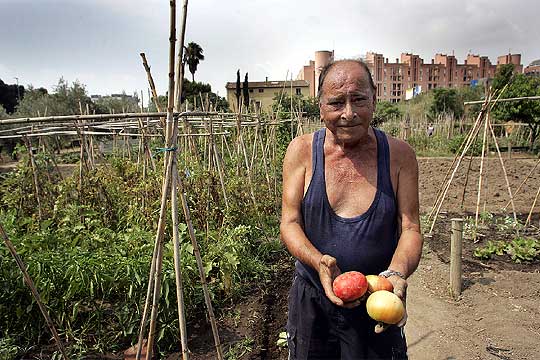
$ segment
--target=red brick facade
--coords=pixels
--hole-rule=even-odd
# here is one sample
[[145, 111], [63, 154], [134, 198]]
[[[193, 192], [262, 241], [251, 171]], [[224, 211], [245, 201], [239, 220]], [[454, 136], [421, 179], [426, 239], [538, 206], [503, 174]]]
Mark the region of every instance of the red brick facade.
[[516, 72], [522, 72], [521, 54], [511, 54], [498, 57], [497, 65], [493, 65], [486, 56], [473, 55], [469, 54], [463, 64], [459, 63], [454, 55], [438, 54], [427, 64], [417, 55], [409, 53], [402, 53], [401, 58], [392, 63], [380, 53], [367, 52], [365, 60], [370, 69], [377, 88], [377, 97], [380, 101], [384, 100], [394, 102], [398, 102], [405, 99], [407, 89], [417, 88], [424, 92], [441, 87], [449, 88], [469, 86], [476, 80], [481, 80], [494, 77], [497, 66], [509, 63], [516, 65]]
[[[413, 87], [418, 91], [425, 92], [439, 87], [450, 88], [469, 86], [478, 81], [483, 81], [493, 77], [498, 66], [511, 63], [515, 65], [515, 72], [523, 73], [523, 66], [521, 62], [521, 54], [510, 54], [497, 57], [497, 65], [492, 64], [487, 56], [469, 54], [463, 64], [459, 63], [454, 55], [436, 54], [430, 63], [425, 64], [423, 59], [418, 55], [407, 53], [402, 53], [400, 58], [396, 58], [395, 62], [391, 62], [380, 53], [368, 52], [364, 59], [371, 71], [374, 82], [377, 87], [377, 97], [378, 101], [398, 102], [406, 99], [407, 89], [410, 97]], [[310, 60], [309, 65], [303, 67], [298, 76], [297, 80], [306, 80], [310, 85], [309, 94], [316, 97], [316, 86], [318, 79], [318, 69], [334, 59], [334, 53], [329, 51], [317, 51], [315, 55], [315, 61]], [[538, 66], [529, 70], [529, 72], [538, 71]]]

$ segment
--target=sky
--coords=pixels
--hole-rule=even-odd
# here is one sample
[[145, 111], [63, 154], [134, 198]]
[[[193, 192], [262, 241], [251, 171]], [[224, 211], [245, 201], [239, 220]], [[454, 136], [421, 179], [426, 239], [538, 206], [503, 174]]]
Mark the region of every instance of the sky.
[[[412, 52], [420, 55], [427, 64], [436, 53], [455, 54], [460, 64], [471, 53], [489, 56], [492, 63], [496, 63], [496, 57], [510, 52], [522, 54], [522, 63], [526, 65], [540, 57], [540, 22], [540, 0], [444, 0], [387, 0], [383, 1], [327, 0], [191, 0], [188, 4], [186, 42], [194, 41], [203, 48], [205, 60], [200, 63], [194, 79], [211, 84], [213, 91], [225, 96], [225, 82], [236, 80], [236, 70], [249, 73], [250, 81], [275, 80], [296, 77], [303, 65], [307, 64], [317, 50], [334, 50], [336, 59], [364, 56], [367, 51], [382, 53], [392, 62], [403, 52]], [[89, 94], [133, 93], [143, 91], [146, 98], [148, 83], [139, 53], [145, 51], [159, 93], [164, 94], [168, 86], [169, 0], [0, 0], [0, 79], [7, 83], [18, 83], [53, 90], [60, 76], [70, 82], [77, 80], [85, 85]], [[178, 28], [181, 17], [182, 0], [177, 0]]]

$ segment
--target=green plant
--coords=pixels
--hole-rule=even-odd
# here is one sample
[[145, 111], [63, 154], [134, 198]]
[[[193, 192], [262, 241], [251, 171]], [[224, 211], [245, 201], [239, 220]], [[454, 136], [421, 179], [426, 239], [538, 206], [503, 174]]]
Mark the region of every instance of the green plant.
[[253, 350], [253, 346], [256, 342], [250, 337], [245, 337], [245, 338], [237, 342], [229, 348], [224, 357], [228, 360], [237, 360], [242, 358]]
[[[68, 352], [74, 357], [118, 351], [136, 342], [145, 295], [160, 200], [163, 162], [156, 159], [156, 171], [148, 169], [143, 177], [141, 166], [110, 154], [96, 169], [85, 171], [81, 180], [78, 173], [63, 179], [56, 176], [46, 153], [37, 153], [36, 160], [44, 218], [39, 219], [31, 172], [25, 147], [19, 147], [21, 160], [16, 169], [0, 178], [0, 218], [15, 247], [25, 262], [46, 305], [50, 310], [61, 337], [69, 341]], [[275, 210], [275, 196], [267, 184], [264, 169], [257, 163], [252, 170], [252, 185], [258, 204], [253, 204], [245, 176], [235, 176], [238, 158], [224, 158], [227, 182], [225, 188], [229, 201], [229, 209], [224, 204], [218, 177], [204, 166], [179, 159], [179, 166], [190, 174], [184, 180], [196, 236], [201, 252], [207, 282], [217, 315], [223, 305], [233, 302], [255, 281], [265, 282], [269, 274], [269, 259], [282, 249], [277, 237], [278, 221]], [[7, 249], [0, 247], [0, 339], [11, 339], [0, 347], [4, 352], [13, 353], [16, 345], [18, 354], [25, 354], [29, 348], [48, 342], [48, 330]], [[171, 231], [168, 227], [165, 236], [162, 291], [160, 307], [157, 350], [163, 354], [175, 346], [178, 329]], [[181, 260], [188, 320], [192, 321], [199, 315], [204, 303], [198, 271], [186, 225], [180, 224]]]
[[485, 246], [476, 248], [473, 255], [482, 259], [489, 259], [494, 255], [501, 256], [505, 254], [509, 255], [512, 260], [517, 263], [534, 261], [535, 260], [540, 260], [540, 242], [538, 239], [518, 237], [509, 242], [499, 241], [488, 241]]

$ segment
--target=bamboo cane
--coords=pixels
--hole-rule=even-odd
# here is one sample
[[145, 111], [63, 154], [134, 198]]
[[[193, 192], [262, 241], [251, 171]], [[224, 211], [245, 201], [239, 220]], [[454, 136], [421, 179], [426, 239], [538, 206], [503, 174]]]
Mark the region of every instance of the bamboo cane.
[[[159, 221], [154, 254], [156, 259], [153, 294], [153, 299], [151, 308], [150, 327], [148, 336], [146, 360], [152, 359], [156, 323], [159, 299], [160, 297], [162, 268], [163, 248], [163, 239], [165, 224], [165, 220], [167, 201], [171, 184], [173, 163], [171, 156], [167, 150], [165, 158], [165, 175], [163, 183]], [[170, 7], [169, 66], [169, 96], [166, 129], [166, 144], [169, 149], [172, 139], [171, 135], [174, 133], [173, 122], [174, 90], [174, 58], [176, 35], [176, 4], [175, 0], [170, 0]], [[145, 319], [143, 317], [139, 339], [138, 349], [136, 358], [139, 360], [141, 350]], [[151, 279], [149, 279], [149, 288], [151, 285]], [[149, 303], [149, 297], [145, 301]]]
[[15, 247], [12, 243], [4, 230], [3, 226], [0, 223], [0, 232], [5, 243], [8, 249], [15, 260], [16, 263], [23, 275], [25, 282], [30, 289], [31, 292], [47, 324], [64, 359], [69, 359], [52, 320], [46, 308], [43, 304], [41, 298], [37, 289], [31, 277], [30, 276], [24, 263], [16, 251]]
[[536, 205], [538, 198], [540, 194], [540, 187], [539, 187], [536, 194], [532, 205], [525, 223], [525, 227], [526, 227], [530, 224], [532, 216], [532, 213]]
[[195, 237], [194, 229], [192, 224], [190, 212], [185, 195], [184, 188], [181, 177], [178, 177], [178, 184], [180, 192], [182, 204], [186, 221], [188, 227], [188, 231], [191, 241], [199, 272], [200, 278], [203, 288], [203, 292], [211, 326], [218, 358], [220, 360], [224, 359], [218, 332], [217, 324], [213, 310], [210, 295], [209, 293], [205, 276], [204, 267], [198, 244]]
[[[489, 197], [489, 165], [488, 167], [489, 159], [490, 134], [488, 134], [488, 136], [486, 140], [486, 153], [487, 151], [486, 158], [485, 174], [484, 179], [485, 177], [484, 186], [484, 194], [483, 209], [482, 211], [485, 215], [487, 206], [487, 201]], [[485, 223], [485, 218], [482, 218], [482, 225], [486, 224]]]
[[[428, 222], [432, 217], [432, 223], [430, 228], [430, 232], [432, 232], [437, 219], [437, 217], [447, 192], [460, 164], [463, 157], [468, 150], [471, 144], [473, 139], [476, 135], [467, 138], [467, 143], [456, 165], [455, 166], [451, 176], [444, 186], [444, 189], [439, 197], [438, 197], [434, 206], [435, 212], [433, 208], [428, 218]], [[480, 119], [481, 119], [490, 102], [493, 103], [489, 110], [490, 110], [496, 105], [497, 101], [501, 96], [507, 88], [508, 84], [498, 93], [498, 95], [494, 102], [491, 101], [492, 97], [491, 95], [486, 98], [475, 123], [472, 128], [470, 133], [471, 135], [475, 128], [479, 128]]]
[[478, 225], [479, 211], [480, 202], [482, 189], [483, 171], [485, 156], [486, 141], [487, 139], [489, 113], [488, 111], [487, 116], [484, 120], [484, 127], [482, 145], [482, 153], [481, 158], [479, 178], [478, 185], [478, 189], [476, 206], [475, 219], [475, 226], [473, 238], [476, 242]]
[[473, 140], [475, 138], [480, 127], [481, 119], [483, 115], [483, 112], [487, 106], [486, 103], [479, 113], [475, 122], [473, 126], [466, 137], [465, 141], [463, 141], [455, 155], [452, 163], [448, 169], [443, 180], [436, 197], [436, 200], [431, 210], [427, 220], [429, 222], [432, 218], [435, 212], [439, 213], [438, 212], [443, 200], [443, 194], [447, 191], [447, 187], [449, 186], [448, 176], [452, 173], [452, 169], [455, 169], [456, 164], [459, 160], [464, 152], [464, 149], [469, 147]]
[[[188, 360], [187, 332], [182, 278], [181, 271], [180, 246], [179, 233], [178, 228], [179, 224], [178, 219], [178, 198], [177, 193], [179, 177], [177, 166], [177, 152], [173, 152], [172, 157], [172, 165], [173, 177], [171, 187], [171, 202], [172, 212], [173, 234], [174, 261], [178, 312], [182, 354], [183, 360]], [[173, 92], [169, 97], [169, 109], [170, 117], [172, 120], [173, 109], [179, 111], [181, 104], [181, 96], [183, 88], [183, 68], [181, 65], [183, 58], [188, 0], [184, 0], [182, 21], [180, 29], [180, 34], [178, 58], [177, 62], [178, 66], [176, 74], [177, 78], [176, 82], [173, 81], [169, 83], [169, 92]], [[176, 118], [173, 122], [172, 144], [173, 148], [177, 146], [178, 119]], [[171, 53], [172, 66], [174, 64], [174, 49]], [[176, 85], [176, 95], [174, 92], [175, 83]]]
[[[498, 94], [495, 100], [492, 100], [493, 96], [489, 95], [484, 101], [481, 109], [473, 126], [469, 132], [466, 141], [462, 143], [454, 158], [452, 164], [449, 168], [442, 183], [445, 184], [440, 188], [438, 193], [436, 197], [436, 201], [433, 207], [428, 216], [428, 223], [431, 219], [436, 211], [435, 219], [439, 212], [447, 192], [449, 187], [452, 180], [446, 181], [450, 173], [451, 169], [454, 169], [454, 165], [458, 159], [458, 155], [466, 145], [473, 140], [478, 132], [479, 128], [480, 120], [486, 111], [490, 103], [492, 103], [490, 110], [497, 104], [497, 102], [505, 91], [508, 85], [507, 83]], [[433, 220], [430, 232], [431, 232], [436, 221], [434, 218]], [[455, 166], [459, 166], [459, 164]]]
[[469, 175], [473, 158], [472, 153], [469, 157], [469, 162], [466, 173], [465, 179], [465, 183], [463, 189], [461, 203], [460, 207], [462, 211], [463, 210], [466, 191], [466, 190], [468, 183]]
[[25, 137], [24, 140], [25, 140], [25, 144], [27, 148], [32, 169], [34, 188], [37, 203], [39, 220], [40, 219], [41, 221], [43, 218], [41, 203], [40, 189], [38, 179], [37, 168], [35, 160], [33, 155], [32, 148], [30, 141]]
[[514, 199], [510, 185], [505, 165], [504, 166], [504, 161], [500, 152], [500, 150], [493, 128], [490, 123], [488, 117], [488, 124], [490, 128], [491, 134], [495, 144], [500, 163], [503, 170], [503, 174], [504, 174], [508, 192], [511, 204], [515, 223], [517, 223], [517, 215], [515, 209]]
[[[475, 125], [471, 130], [470, 135], [467, 139], [466, 143], [454, 167], [450, 177], [444, 186], [444, 189], [441, 193], [440, 197], [437, 199], [436, 206], [434, 206], [435, 211], [431, 210], [433, 215], [432, 222], [430, 229], [430, 234], [432, 232], [439, 212], [441, 208], [447, 193], [453, 180], [456, 173], [463, 158], [469, 149], [475, 136], [475, 129], [479, 129], [483, 113], [482, 109], [477, 119], [477, 123]], [[428, 222], [431, 217], [432, 216], [428, 217]]]
[[[142, 59], [143, 63], [143, 67], [144, 67], [146, 72], [150, 88], [150, 90], [152, 94], [152, 98], [157, 111], [161, 113], [161, 108], [159, 102], [159, 100], [154, 81], [151, 73], [150, 66], [149, 66], [144, 52], [141, 52], [140, 55]], [[165, 129], [165, 121], [164, 117], [160, 117], [161, 126]]]
[[[534, 166], [527, 175], [523, 181], [522, 181], [514, 194], [514, 198], [519, 193], [522, 187], [531, 176], [534, 171], [540, 163], [540, 158], [535, 164]], [[510, 206], [511, 201], [509, 200], [506, 205], [502, 208], [503, 211], [507, 211], [506, 210], [509, 204]]]

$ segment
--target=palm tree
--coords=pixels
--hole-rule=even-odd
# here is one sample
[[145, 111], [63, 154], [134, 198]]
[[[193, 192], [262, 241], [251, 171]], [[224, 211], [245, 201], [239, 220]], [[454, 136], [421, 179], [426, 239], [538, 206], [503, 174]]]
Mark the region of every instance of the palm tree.
[[187, 63], [190, 71], [192, 75], [192, 80], [194, 83], [194, 74], [197, 70], [198, 65], [201, 60], [204, 60], [203, 50], [199, 44], [191, 42], [185, 47], [184, 60], [184, 64]]

